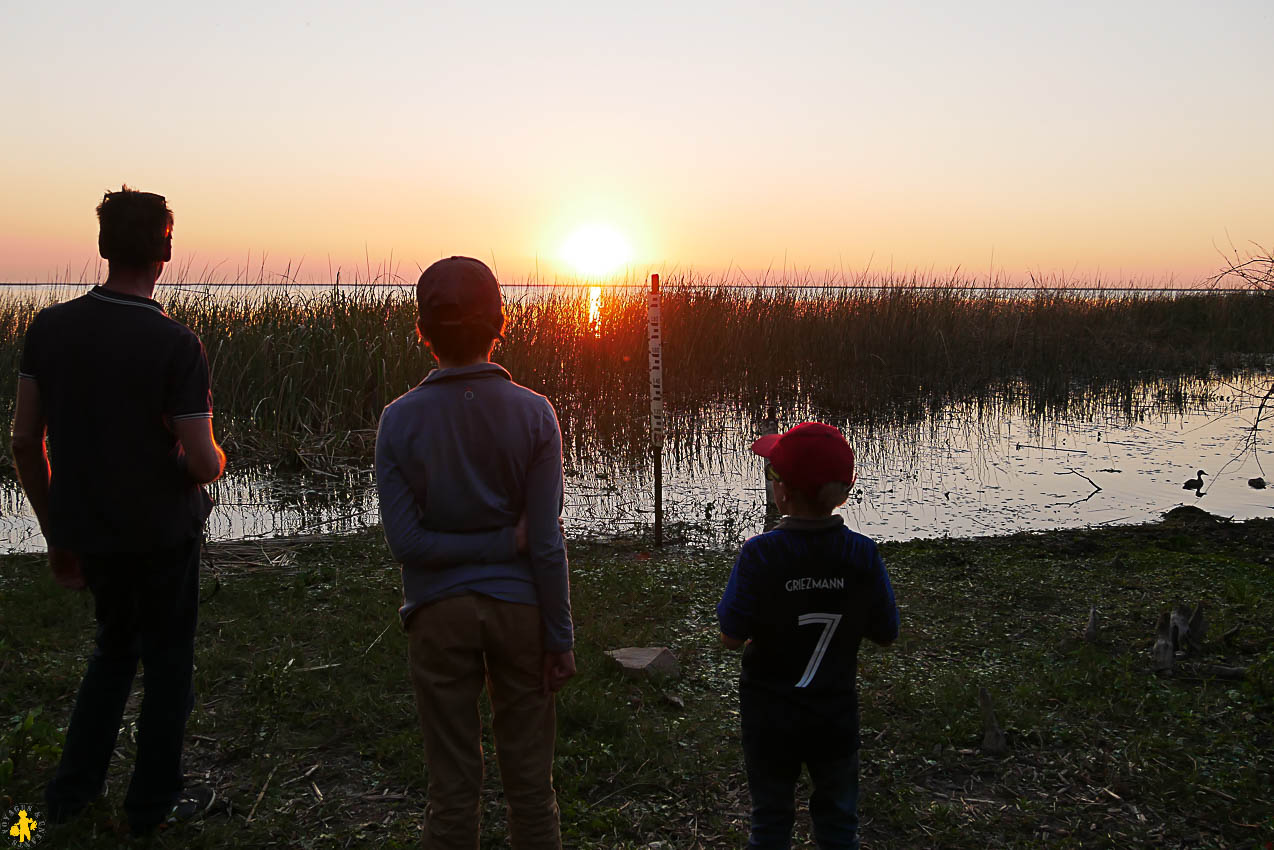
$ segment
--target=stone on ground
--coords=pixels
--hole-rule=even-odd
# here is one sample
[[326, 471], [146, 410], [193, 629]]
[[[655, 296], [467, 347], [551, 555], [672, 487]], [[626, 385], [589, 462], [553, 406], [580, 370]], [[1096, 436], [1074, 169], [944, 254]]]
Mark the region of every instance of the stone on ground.
[[629, 647], [606, 651], [606, 655], [613, 659], [627, 676], [678, 676], [680, 671], [679, 665], [675, 656], [667, 647]]

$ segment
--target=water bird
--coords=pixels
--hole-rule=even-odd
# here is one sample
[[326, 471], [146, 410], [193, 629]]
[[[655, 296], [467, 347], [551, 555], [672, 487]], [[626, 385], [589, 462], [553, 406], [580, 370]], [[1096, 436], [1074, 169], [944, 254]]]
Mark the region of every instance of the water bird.
[[1207, 473], [1198, 469], [1197, 474], [1198, 477], [1187, 481], [1182, 485], [1183, 489], [1201, 491], [1203, 487], [1203, 476]]
[[1265, 480], [1261, 477], [1257, 477], [1249, 480], [1248, 483], [1249, 487], [1256, 489], [1265, 489], [1267, 485]]

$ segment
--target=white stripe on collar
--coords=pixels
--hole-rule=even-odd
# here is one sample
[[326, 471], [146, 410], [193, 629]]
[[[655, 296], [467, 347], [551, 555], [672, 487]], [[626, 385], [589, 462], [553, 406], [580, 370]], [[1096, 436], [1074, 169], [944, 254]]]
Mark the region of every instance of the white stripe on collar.
[[139, 307], [151, 310], [162, 315], [166, 315], [160, 307], [150, 303], [140, 303], [136, 301], [111, 296], [98, 291], [91, 291], [86, 294], [92, 297], [111, 303], [130, 306]]

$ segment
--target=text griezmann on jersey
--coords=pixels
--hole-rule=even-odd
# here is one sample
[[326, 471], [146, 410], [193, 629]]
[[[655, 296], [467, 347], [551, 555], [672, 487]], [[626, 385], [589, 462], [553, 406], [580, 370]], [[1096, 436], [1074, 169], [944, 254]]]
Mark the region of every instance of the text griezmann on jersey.
[[809, 578], [793, 579], [786, 582], [785, 587], [786, 591], [798, 591], [814, 589], [829, 589], [840, 590], [845, 588], [845, 580], [842, 576], [833, 578]]

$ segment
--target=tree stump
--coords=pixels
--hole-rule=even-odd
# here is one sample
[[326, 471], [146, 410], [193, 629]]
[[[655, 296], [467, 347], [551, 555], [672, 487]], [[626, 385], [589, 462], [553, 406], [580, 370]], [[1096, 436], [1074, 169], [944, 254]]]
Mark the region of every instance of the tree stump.
[[1178, 603], [1173, 609], [1170, 618], [1170, 628], [1173, 651], [1185, 653], [1189, 651], [1190, 641], [1190, 610], [1186, 605]]
[[1188, 621], [1190, 643], [1194, 650], [1201, 651], [1206, 637], [1208, 625], [1203, 608], [1203, 604], [1200, 600], [1196, 606]]
[[1175, 657], [1170, 614], [1164, 611], [1161, 616], [1158, 623], [1156, 640], [1151, 650], [1151, 670], [1158, 673], [1171, 672]]
[[[1190, 660], [1191, 656], [1203, 653], [1208, 624], [1201, 600], [1192, 611], [1185, 604], [1177, 604], [1172, 611], [1162, 613], [1157, 624], [1156, 638], [1151, 651], [1151, 670], [1157, 673], [1173, 675], [1184, 680], [1222, 679], [1241, 682], [1246, 676], [1248, 667], [1211, 664], [1198, 660]], [[1219, 643], [1231, 648], [1240, 626], [1236, 625], [1220, 636]]]
[[984, 735], [981, 748], [990, 755], [1003, 755], [1008, 748], [1006, 735], [997, 722], [989, 693], [984, 686], [979, 686], [978, 697], [984, 728]]
[[1090, 616], [1084, 632], [1084, 640], [1092, 645], [1097, 642], [1099, 638], [1099, 624], [1096, 606], [1090, 607]]

